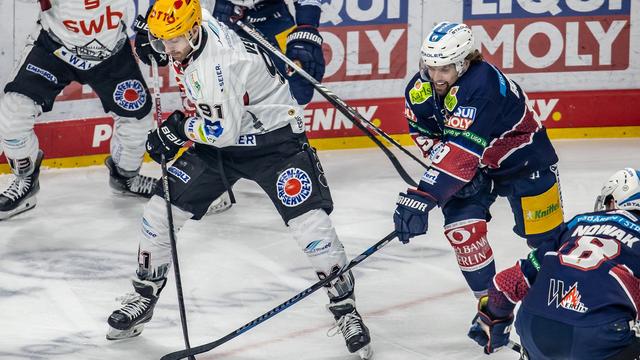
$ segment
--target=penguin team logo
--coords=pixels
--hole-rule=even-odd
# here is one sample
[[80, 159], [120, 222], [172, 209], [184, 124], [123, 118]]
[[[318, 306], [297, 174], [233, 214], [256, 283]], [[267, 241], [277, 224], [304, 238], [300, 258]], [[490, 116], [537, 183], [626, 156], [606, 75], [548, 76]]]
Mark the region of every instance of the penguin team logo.
[[113, 94], [113, 98], [115, 103], [122, 108], [129, 111], [135, 111], [141, 109], [146, 102], [147, 98], [147, 95], [143, 85], [140, 81], [133, 79], [120, 82], [117, 86]]
[[304, 170], [297, 168], [290, 168], [282, 172], [278, 178], [276, 185], [278, 197], [283, 204], [288, 207], [294, 207], [302, 203], [308, 199], [312, 192], [312, 180]]

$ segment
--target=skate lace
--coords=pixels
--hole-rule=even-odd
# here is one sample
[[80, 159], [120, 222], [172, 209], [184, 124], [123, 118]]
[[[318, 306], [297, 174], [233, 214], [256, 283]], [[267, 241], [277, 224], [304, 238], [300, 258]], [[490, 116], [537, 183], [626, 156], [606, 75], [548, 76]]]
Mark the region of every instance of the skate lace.
[[132, 320], [146, 311], [151, 300], [148, 298], [144, 297], [137, 293], [129, 293], [124, 296], [120, 297], [119, 296], [116, 300], [121, 302], [122, 306], [119, 311], [123, 313]]
[[332, 337], [338, 334], [338, 333], [342, 333], [347, 340], [362, 333], [363, 329], [361, 323], [361, 318], [354, 312], [345, 314], [337, 320], [334, 326], [330, 328], [327, 332], [327, 336]]
[[23, 179], [16, 177], [10, 186], [2, 194], [2, 196], [6, 197], [13, 201], [15, 201], [26, 194], [31, 186], [31, 176]]
[[127, 180], [127, 185], [130, 191], [137, 193], [150, 194], [154, 191], [155, 187], [156, 179], [149, 177], [141, 175], [137, 175]]

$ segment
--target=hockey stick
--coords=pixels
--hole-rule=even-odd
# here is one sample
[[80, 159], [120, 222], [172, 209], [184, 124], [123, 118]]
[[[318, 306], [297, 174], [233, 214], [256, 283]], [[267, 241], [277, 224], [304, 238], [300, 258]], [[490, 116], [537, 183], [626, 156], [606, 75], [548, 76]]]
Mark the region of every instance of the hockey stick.
[[510, 340], [508, 344], [507, 343], [507, 347], [511, 349], [516, 352], [521, 353], [521, 348], [522, 348], [520, 344], [511, 340]]
[[323, 287], [358, 264], [383, 247], [397, 236], [394, 230], [375, 244], [356, 257], [347, 264], [337, 271], [328, 276], [324, 279], [319, 281], [277, 306], [223, 337], [212, 342], [189, 349], [182, 350], [167, 354], [160, 359], [162, 360], [176, 360], [209, 351], [229, 341], [269, 319], [298, 302], [312, 293]]
[[313, 85], [316, 90], [357, 127], [363, 132], [382, 150], [392, 163], [403, 180], [411, 186], [418, 186], [415, 182], [402, 166], [393, 153], [362, 124], [366, 124], [390, 143], [397, 147], [407, 155], [427, 169], [429, 166], [423, 162], [386, 133], [364, 117], [356, 110], [348, 105], [340, 98], [328, 89], [276, 48], [268, 41], [256, 30], [252, 27], [239, 20], [235, 23], [255, 40], [280, 59]]
[[[188, 331], [182, 288], [180, 272], [178, 260], [177, 248], [173, 218], [172, 209], [170, 199], [170, 192], [168, 178], [167, 161], [163, 152], [161, 158], [162, 182], [164, 199], [166, 204], [169, 229], [169, 233], [171, 250], [178, 301], [179, 310], [185, 347], [190, 350], [190, 345]], [[157, 62], [153, 56], [149, 55], [151, 64], [153, 83], [154, 117], [158, 127], [162, 125], [162, 112], [160, 98], [160, 85]], [[190, 359], [195, 360], [195, 357], [190, 356]]]

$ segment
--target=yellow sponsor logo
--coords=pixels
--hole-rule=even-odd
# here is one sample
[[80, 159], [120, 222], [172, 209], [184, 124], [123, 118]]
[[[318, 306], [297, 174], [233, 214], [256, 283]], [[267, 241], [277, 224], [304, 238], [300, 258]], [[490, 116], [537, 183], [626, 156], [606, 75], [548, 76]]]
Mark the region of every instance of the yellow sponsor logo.
[[432, 89], [429, 83], [424, 84], [421, 80], [417, 80], [415, 83], [413, 88], [409, 91], [410, 101], [413, 104], [422, 104], [432, 96]]
[[457, 94], [459, 87], [455, 86], [450, 89], [450, 90], [445, 97], [444, 103], [445, 107], [449, 112], [453, 112], [454, 108], [456, 107], [458, 103]]
[[528, 197], [523, 197], [521, 201], [524, 219], [525, 234], [530, 235], [543, 233], [552, 230], [564, 221], [563, 212], [561, 205], [558, 185], [556, 182], [551, 188], [542, 194]]

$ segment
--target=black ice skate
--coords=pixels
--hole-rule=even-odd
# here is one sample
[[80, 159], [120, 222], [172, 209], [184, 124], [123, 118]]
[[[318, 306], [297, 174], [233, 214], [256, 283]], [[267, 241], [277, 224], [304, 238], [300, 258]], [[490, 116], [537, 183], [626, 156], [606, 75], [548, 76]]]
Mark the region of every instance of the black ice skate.
[[120, 169], [114, 162], [110, 155], [105, 160], [105, 164], [109, 170], [110, 174], [109, 184], [113, 191], [119, 194], [138, 196], [146, 198], [150, 198], [154, 193], [157, 180], [151, 177], [141, 175], [134, 171], [127, 171]]
[[118, 299], [124, 305], [119, 309], [114, 311], [107, 320], [110, 327], [106, 336], [107, 340], [117, 340], [134, 337], [140, 335], [144, 327], [144, 324], [150, 321], [153, 314], [153, 310], [158, 299], [159, 294], [163, 287], [166, 280], [162, 280], [157, 282], [137, 279], [133, 279], [132, 282], [136, 293], [128, 293], [123, 297]]
[[[0, 194], [0, 221], [18, 214], [29, 210], [35, 207], [37, 203], [36, 195], [39, 190], [39, 175], [40, 167], [43, 157], [43, 152], [39, 149], [35, 164], [28, 158], [9, 161], [11, 167], [16, 175], [14, 179], [6, 190]], [[22, 175], [30, 172], [30, 175]]]
[[336, 321], [335, 326], [329, 330], [328, 335], [333, 336], [339, 333], [343, 334], [349, 352], [356, 353], [364, 360], [372, 359], [373, 355], [373, 350], [370, 344], [371, 341], [368, 328], [364, 324], [362, 319], [355, 307], [355, 302], [353, 298], [347, 298], [338, 302], [333, 302], [327, 306], [328, 310], [333, 314]]

